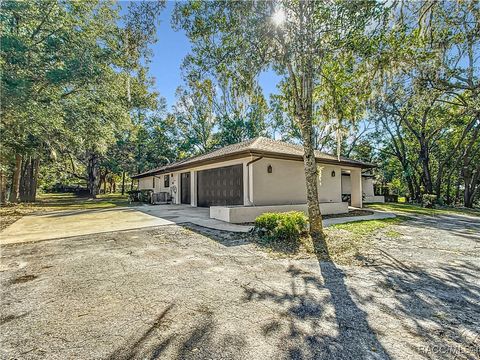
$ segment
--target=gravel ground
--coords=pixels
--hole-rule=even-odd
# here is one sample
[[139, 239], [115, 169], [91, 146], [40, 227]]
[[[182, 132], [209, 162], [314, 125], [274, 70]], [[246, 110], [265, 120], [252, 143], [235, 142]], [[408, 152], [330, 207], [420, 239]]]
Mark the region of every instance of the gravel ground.
[[56, 240], [2, 246], [0, 282], [2, 288], [0, 332], [1, 359], [154, 359], [158, 358], [193, 359], [304, 359], [320, 358], [335, 359], [451, 359], [474, 359], [480, 357], [479, 338], [480, 309], [479, 262], [480, 218], [449, 216], [435, 218], [421, 217], [384, 229], [375, 236], [375, 245], [371, 253], [365, 255], [367, 267], [342, 267], [313, 259], [276, 259], [235, 235], [219, 237], [196, 228], [189, 229], [175, 225], [131, 231], [106, 233]]

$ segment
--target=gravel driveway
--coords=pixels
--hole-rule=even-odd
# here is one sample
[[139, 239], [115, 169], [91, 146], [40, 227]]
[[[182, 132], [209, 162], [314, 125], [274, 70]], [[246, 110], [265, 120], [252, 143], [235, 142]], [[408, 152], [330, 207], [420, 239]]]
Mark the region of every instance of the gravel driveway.
[[2, 246], [0, 281], [2, 287], [0, 336], [2, 359], [144, 359], [167, 358], [190, 359], [364, 359], [477, 358], [479, 354], [480, 293], [479, 278], [479, 249], [480, 219], [459, 216], [433, 218], [421, 217], [387, 228], [376, 234], [374, 250], [366, 255], [368, 267], [341, 267], [312, 258], [299, 260], [275, 258], [233, 235], [228, 239], [219, 240], [195, 227], [189, 228], [173, 225], [129, 231], [105, 233], [32, 243], [14, 244]]

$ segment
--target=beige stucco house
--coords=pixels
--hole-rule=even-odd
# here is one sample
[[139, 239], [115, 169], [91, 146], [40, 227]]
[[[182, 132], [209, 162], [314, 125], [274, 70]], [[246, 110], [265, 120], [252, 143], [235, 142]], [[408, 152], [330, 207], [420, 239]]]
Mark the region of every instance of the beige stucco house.
[[[232, 145], [139, 174], [133, 177], [138, 180], [139, 189], [151, 189], [156, 193], [169, 193], [174, 204], [185, 204], [210, 208], [210, 217], [233, 223], [251, 222], [263, 212], [298, 210], [306, 211], [306, 190], [303, 159], [303, 147], [292, 144], [261, 137]], [[349, 174], [349, 189], [351, 196], [351, 206], [362, 207], [362, 170], [375, 167], [371, 164], [346, 158], [341, 158], [317, 151], [315, 152], [319, 170], [319, 198], [322, 214], [335, 214], [348, 212], [348, 203], [342, 201], [342, 174]]]

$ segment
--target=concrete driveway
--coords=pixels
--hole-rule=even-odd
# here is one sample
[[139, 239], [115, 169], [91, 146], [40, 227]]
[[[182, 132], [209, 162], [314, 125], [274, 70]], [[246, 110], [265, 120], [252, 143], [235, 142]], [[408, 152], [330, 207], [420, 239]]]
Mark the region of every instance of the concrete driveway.
[[461, 217], [420, 217], [376, 233], [369, 267], [339, 266], [313, 258], [295, 259], [274, 257], [245, 241], [237, 234], [220, 237], [204, 232], [201, 228], [172, 225], [129, 231], [100, 233], [49, 241], [3, 245], [0, 260], [0, 284], [2, 291], [0, 307], [0, 358], [11, 359], [299, 359], [475, 359], [479, 357], [480, 291], [478, 280], [480, 274], [478, 238], [480, 219]]
[[190, 223], [219, 230], [246, 232], [251, 228], [246, 226], [230, 224], [214, 219], [210, 219], [208, 208], [200, 208], [183, 205], [163, 205], [155, 206], [145, 205], [134, 207], [123, 207], [104, 209], [61, 211], [25, 216], [5, 229], [0, 234], [0, 244], [36, 241], [114, 231], [130, 230], [156, 226]]

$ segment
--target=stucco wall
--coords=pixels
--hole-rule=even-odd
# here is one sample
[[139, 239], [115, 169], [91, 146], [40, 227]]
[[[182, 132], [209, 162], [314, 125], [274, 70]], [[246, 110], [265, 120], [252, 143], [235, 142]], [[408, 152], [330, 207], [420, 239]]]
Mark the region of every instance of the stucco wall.
[[362, 178], [362, 186], [363, 192], [365, 195], [366, 196], [370, 196], [368, 197], [374, 196], [373, 178], [364, 178], [366, 177]]
[[[154, 190], [154, 192], [170, 192], [170, 188], [174, 183], [175, 185], [175, 177], [170, 177], [170, 182], [169, 187], [165, 187], [164, 184], [164, 174], [160, 174], [162, 175], [156, 175], [155, 180], [155, 188], [153, 188], [153, 176], [142, 178], [139, 179], [139, 187], [138, 185], [139, 190], [143, 190], [150, 189]], [[170, 176], [170, 173], [166, 175]]]
[[[319, 195], [319, 199], [321, 203], [335, 202], [341, 202], [341, 167], [337, 166], [325, 165], [320, 165], [320, 172]], [[335, 172], [335, 176], [331, 176], [333, 175], [333, 171]]]
[[139, 190], [142, 190], [153, 189], [153, 178], [151, 175], [150, 177], [146, 177], [142, 178], [139, 179], [139, 187], [138, 185]]
[[[172, 193], [175, 203], [180, 203], [180, 172], [192, 171], [191, 179], [195, 179], [197, 171], [217, 167], [228, 166], [238, 164], [243, 164], [244, 200], [244, 205], [254, 205], [258, 206], [273, 205], [306, 204], [306, 191], [304, 165], [302, 161], [285, 160], [265, 158], [250, 164], [247, 168], [247, 163], [255, 158], [248, 157], [240, 159], [217, 163], [169, 173], [175, 175], [170, 180], [170, 188], [165, 188], [163, 174], [159, 175], [155, 180], [155, 192], [165, 191], [170, 192], [174, 186], [178, 191]], [[319, 199], [321, 203], [341, 203], [342, 185], [341, 166], [319, 164], [320, 175], [319, 180]], [[153, 182], [151, 176], [139, 179], [139, 189], [152, 189]], [[196, 190], [194, 185], [191, 192], [192, 206], [196, 206]], [[272, 173], [268, 173], [267, 169], [270, 164], [272, 168]], [[331, 176], [334, 170], [336, 176]]]
[[[303, 204], [306, 200], [306, 191], [304, 165], [301, 161], [284, 160], [264, 158], [250, 165], [252, 172], [253, 183], [252, 200], [254, 205], [272, 205], [295, 204]], [[318, 164], [321, 170], [321, 179], [319, 183], [319, 198], [320, 202], [341, 202], [341, 168], [337, 166], [325, 165]], [[272, 173], [268, 173], [267, 169], [270, 164], [272, 167]], [[335, 171], [335, 177], [332, 177], [332, 171]]]
[[342, 175], [341, 178], [342, 178], [341, 181], [342, 194], [351, 194], [351, 180], [349, 175]]
[[[370, 178], [362, 177], [362, 190], [364, 195], [370, 197], [374, 196], [373, 178]], [[351, 194], [351, 177], [349, 176], [343, 175], [342, 178], [342, 193], [345, 194]]]
[[[264, 213], [269, 212], [303, 211], [307, 215], [308, 209], [307, 204], [298, 204], [294, 205], [284, 205], [262, 206], [241, 206], [237, 207], [215, 206], [210, 207], [210, 217], [232, 223], [240, 223], [253, 222], [255, 218]], [[321, 211], [323, 215], [332, 214], [348, 213], [348, 202], [341, 202], [339, 203], [321, 203], [320, 206]]]

